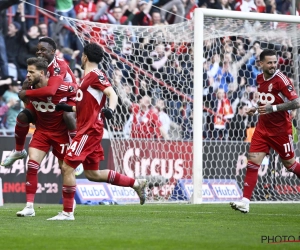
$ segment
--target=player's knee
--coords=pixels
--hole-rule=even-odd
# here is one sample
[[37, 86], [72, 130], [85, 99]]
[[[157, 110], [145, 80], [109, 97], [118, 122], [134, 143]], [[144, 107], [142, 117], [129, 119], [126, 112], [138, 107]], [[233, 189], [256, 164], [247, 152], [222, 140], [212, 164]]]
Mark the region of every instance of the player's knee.
[[85, 175], [88, 180], [93, 181], [97, 181], [98, 178], [97, 177], [96, 171], [85, 171]]
[[66, 176], [64, 175], [69, 175], [73, 173], [74, 171], [74, 169], [68, 165], [64, 163], [63, 163], [61, 167], [61, 169], [62, 175]]
[[76, 128], [76, 120], [75, 113], [71, 112], [64, 112], [63, 114], [63, 118], [66, 125], [69, 131], [70, 130], [75, 130]]
[[32, 114], [30, 110], [26, 109], [25, 109], [19, 113], [17, 117], [17, 120], [23, 123], [33, 123], [34, 121], [33, 115]]

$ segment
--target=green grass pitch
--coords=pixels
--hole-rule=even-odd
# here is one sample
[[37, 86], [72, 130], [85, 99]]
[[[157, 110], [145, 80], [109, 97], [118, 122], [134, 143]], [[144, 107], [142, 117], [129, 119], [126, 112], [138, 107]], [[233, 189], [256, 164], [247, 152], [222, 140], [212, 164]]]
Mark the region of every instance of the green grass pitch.
[[[222, 249], [238, 250], [251, 249], [300, 249], [300, 242], [290, 242], [270, 245], [272, 237], [277, 237], [277, 241], [281, 241], [279, 237], [292, 236], [299, 241], [300, 231], [300, 204], [252, 204], [250, 214], [245, 214], [232, 210], [228, 204], [208, 204], [198, 205], [176, 204], [167, 204], [161, 205], [147, 204], [143, 206], [137, 205], [94, 206], [78, 205], [75, 212], [75, 221], [47, 221], [46, 219], [55, 215], [61, 210], [61, 205], [35, 204], [36, 217], [17, 218], [15, 213], [23, 208], [24, 204], [5, 204], [0, 209], [0, 250], [10, 249], [14, 250], [21, 249], [40, 250], [49, 249], [53, 250], [64, 249], [108, 249], [149, 250], [160, 249], [165, 250], [184, 249]], [[264, 236], [269, 237], [269, 244], [266, 240], [262, 242]]]

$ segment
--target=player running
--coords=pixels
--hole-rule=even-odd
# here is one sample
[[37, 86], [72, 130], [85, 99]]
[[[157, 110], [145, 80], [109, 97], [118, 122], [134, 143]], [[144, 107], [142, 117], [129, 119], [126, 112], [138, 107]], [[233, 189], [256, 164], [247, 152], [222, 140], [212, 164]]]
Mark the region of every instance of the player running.
[[246, 114], [253, 115], [256, 111], [260, 114], [250, 146], [246, 174], [244, 181], [243, 197], [241, 201], [235, 202], [230, 202], [230, 206], [234, 209], [245, 213], [249, 213], [249, 205], [252, 194], [257, 182], [259, 168], [264, 158], [272, 147], [279, 155], [283, 164], [289, 172], [293, 172], [300, 179], [300, 164], [295, 159], [295, 155], [293, 146], [292, 127], [290, 116], [288, 111], [300, 108], [300, 99], [296, 93], [293, 85], [285, 75], [276, 69], [277, 65], [277, 60], [276, 51], [267, 49], [261, 52], [260, 57], [260, 63], [263, 73], [257, 76], [257, 80], [259, 96], [259, 106], [256, 108], [250, 108]]
[[[59, 75], [63, 78], [64, 82], [69, 82], [68, 90], [72, 90], [77, 87], [75, 77], [69, 67], [64, 60], [59, 58], [55, 56], [56, 47], [56, 43], [52, 39], [48, 37], [44, 37], [39, 40], [37, 47], [36, 55], [37, 57], [46, 59], [48, 63], [47, 74], [48, 78]], [[29, 129], [29, 124], [35, 122], [35, 110], [29, 107], [27, 107], [18, 114], [15, 129], [15, 148], [5, 160], [0, 164], [3, 166], [11, 166], [16, 160], [26, 158], [27, 154], [26, 150], [24, 149], [26, 137], [28, 133]], [[64, 120], [68, 128], [69, 134], [72, 139], [76, 135], [76, 122], [75, 117], [73, 114], [65, 112], [64, 115]], [[49, 92], [47, 93], [55, 93], [55, 90], [51, 87], [48, 86], [42, 90], [32, 92], [31, 95], [33, 97], [39, 97], [41, 93]]]
[[[63, 181], [63, 211], [49, 220], [75, 220], [72, 210], [73, 203], [76, 187], [76, 183], [74, 169], [82, 162], [85, 175], [90, 181], [99, 182], [105, 182], [120, 186], [131, 187], [136, 191], [140, 198], [140, 204], [143, 205], [146, 198], [146, 187], [147, 181], [143, 179], [136, 180], [111, 170], [99, 170], [99, 162], [104, 159], [104, 153], [101, 144], [104, 128], [103, 121], [100, 114], [101, 110], [106, 119], [112, 119], [118, 98], [110, 83], [103, 72], [98, 69], [98, 65], [103, 58], [103, 50], [99, 45], [92, 43], [85, 46], [81, 60], [85, 75], [76, 93], [76, 106], [70, 106], [66, 104], [60, 104], [56, 106], [56, 110], [62, 110], [71, 112], [76, 110], [77, 120], [77, 133], [66, 153], [62, 167]], [[107, 96], [109, 99], [109, 108], [104, 108]]]
[[[65, 83], [60, 76], [53, 76], [48, 80], [47, 75], [47, 61], [43, 58], [29, 58], [27, 61], [28, 68], [27, 79], [28, 83], [36, 89], [32, 90], [23, 90], [18, 94], [22, 100], [25, 96], [31, 101], [27, 105], [29, 109], [35, 109], [36, 118], [35, 121], [36, 129], [30, 142], [28, 151], [29, 153], [29, 160], [27, 164], [28, 167], [26, 175], [26, 207], [22, 210], [17, 212], [17, 216], [24, 217], [30, 217], [35, 216], [35, 211], [33, 205], [38, 183], [38, 170], [42, 161], [52, 146], [52, 153], [58, 158], [59, 165], [62, 166], [62, 162], [67, 148], [69, 145], [69, 139], [67, 127], [63, 119], [63, 111], [55, 112], [55, 105], [62, 101], [66, 101], [69, 100], [68, 104], [76, 103], [71, 99], [75, 100], [76, 95], [75, 90], [71, 91], [69, 89], [69, 83]], [[35, 97], [32, 93], [37, 92], [38, 90], [43, 97]], [[53, 91], [52, 93], [44, 91], [47, 87], [51, 87]]]

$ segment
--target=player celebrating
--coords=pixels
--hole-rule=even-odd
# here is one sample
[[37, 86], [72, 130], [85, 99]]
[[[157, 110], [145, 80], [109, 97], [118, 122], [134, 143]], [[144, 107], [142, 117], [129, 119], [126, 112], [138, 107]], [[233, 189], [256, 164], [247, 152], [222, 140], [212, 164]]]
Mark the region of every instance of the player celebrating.
[[[75, 220], [72, 209], [76, 186], [76, 182], [74, 173], [74, 169], [82, 162], [85, 174], [90, 181], [101, 182], [106, 182], [119, 186], [132, 187], [136, 191], [140, 198], [140, 204], [143, 205], [146, 198], [146, 187], [147, 181], [143, 179], [137, 180], [118, 173], [112, 170], [99, 170], [99, 162], [104, 159], [103, 149], [100, 143], [102, 139], [104, 126], [103, 121], [100, 115], [101, 109], [103, 116], [107, 119], [111, 119], [117, 104], [117, 96], [103, 72], [98, 69], [98, 65], [103, 58], [103, 51], [101, 47], [94, 43], [85, 45], [81, 60], [85, 75], [76, 93], [76, 106], [70, 106], [62, 103], [56, 106], [56, 110], [62, 110], [71, 112], [76, 110], [77, 118], [77, 133], [66, 153], [62, 167], [63, 181], [63, 211], [56, 216], [47, 220]], [[104, 108], [107, 96], [109, 99], [109, 108]]]
[[[258, 171], [263, 159], [272, 147], [279, 155], [283, 164], [289, 171], [294, 173], [300, 179], [300, 163], [296, 162], [294, 154], [292, 132], [292, 126], [288, 111], [300, 108], [300, 99], [296, 93], [293, 85], [285, 75], [276, 69], [277, 63], [276, 51], [266, 49], [261, 52], [260, 57], [260, 63], [263, 73], [257, 76], [257, 80], [259, 96], [259, 105], [257, 108], [253, 107], [248, 110], [247, 115], [253, 115], [256, 111], [260, 114], [250, 146], [246, 174], [244, 181], [243, 197], [241, 201], [237, 202], [231, 202], [230, 205], [233, 209], [238, 210], [244, 213], [248, 213], [250, 200], [258, 178]], [[285, 99], [290, 100], [285, 103]]]
[[[71, 83], [67, 87], [71, 90], [76, 88], [76, 80], [71, 70], [63, 59], [61, 59], [55, 56], [56, 46], [55, 42], [49, 37], [44, 37], [39, 40], [36, 53], [37, 57], [40, 57], [46, 59], [48, 63], [47, 74], [48, 77], [60, 75], [63, 78], [64, 82], [68, 82]], [[26, 137], [28, 133], [29, 129], [29, 124], [35, 122], [35, 110], [27, 107], [18, 114], [15, 129], [15, 148], [5, 160], [0, 164], [3, 166], [11, 166], [16, 160], [25, 158], [27, 154], [26, 150], [24, 149]], [[76, 135], [76, 123], [74, 115], [66, 112], [64, 115], [64, 120], [68, 128], [71, 139]], [[39, 97], [41, 93], [45, 93], [46, 91], [55, 93], [55, 89], [51, 87], [47, 87], [42, 90], [37, 91], [32, 93], [32, 96]]]
[[[70, 83], [65, 83], [60, 76], [52, 76], [48, 81], [46, 75], [48, 63], [44, 58], [28, 58], [27, 63], [28, 67], [27, 80], [31, 86], [34, 86], [35, 90], [22, 90], [19, 94], [20, 98], [22, 98], [26, 95], [29, 99], [28, 108], [35, 109], [36, 117], [35, 121], [36, 129], [30, 142], [29, 147], [29, 160], [27, 164], [28, 167], [26, 175], [26, 197], [27, 203], [25, 208], [21, 211], [17, 212], [17, 216], [24, 217], [31, 217], [35, 215], [33, 204], [37, 188], [38, 179], [37, 174], [40, 165], [42, 161], [51, 147], [53, 153], [58, 159], [60, 166], [62, 166], [63, 158], [69, 145], [69, 138], [67, 128], [63, 119], [63, 111], [55, 112], [55, 105], [59, 103], [60, 101], [75, 98], [75, 91], [69, 91], [68, 87]], [[47, 87], [51, 87], [54, 91], [48, 94], [41, 94], [45, 97], [35, 97], [31, 94], [37, 91], [43, 92]]]

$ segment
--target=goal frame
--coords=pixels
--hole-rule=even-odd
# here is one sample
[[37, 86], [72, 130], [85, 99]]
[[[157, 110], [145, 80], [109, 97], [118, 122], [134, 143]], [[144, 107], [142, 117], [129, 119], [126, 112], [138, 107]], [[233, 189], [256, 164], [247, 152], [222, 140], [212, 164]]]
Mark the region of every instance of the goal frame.
[[[204, 18], [209, 17], [230, 18], [246, 20], [250, 20], [291, 23], [300, 24], [300, 17], [298, 16], [266, 14], [261, 13], [245, 12], [209, 9], [201, 8], [197, 8], [194, 12], [194, 68], [198, 70], [194, 70], [194, 102], [193, 109], [194, 113], [193, 122], [193, 134], [194, 132], [193, 141], [193, 184], [194, 192], [190, 202], [193, 204], [199, 204], [203, 203], [202, 194], [203, 172], [203, 163], [202, 159], [203, 149], [203, 142], [202, 138], [203, 130], [202, 126], [203, 112], [203, 88], [201, 83], [203, 82], [203, 63], [204, 27]], [[298, 60], [297, 53], [294, 53], [294, 62], [295, 76], [298, 76]], [[292, 40], [296, 41], [297, 37], [296, 28]], [[202, 152], [201, 154], [197, 152]]]

